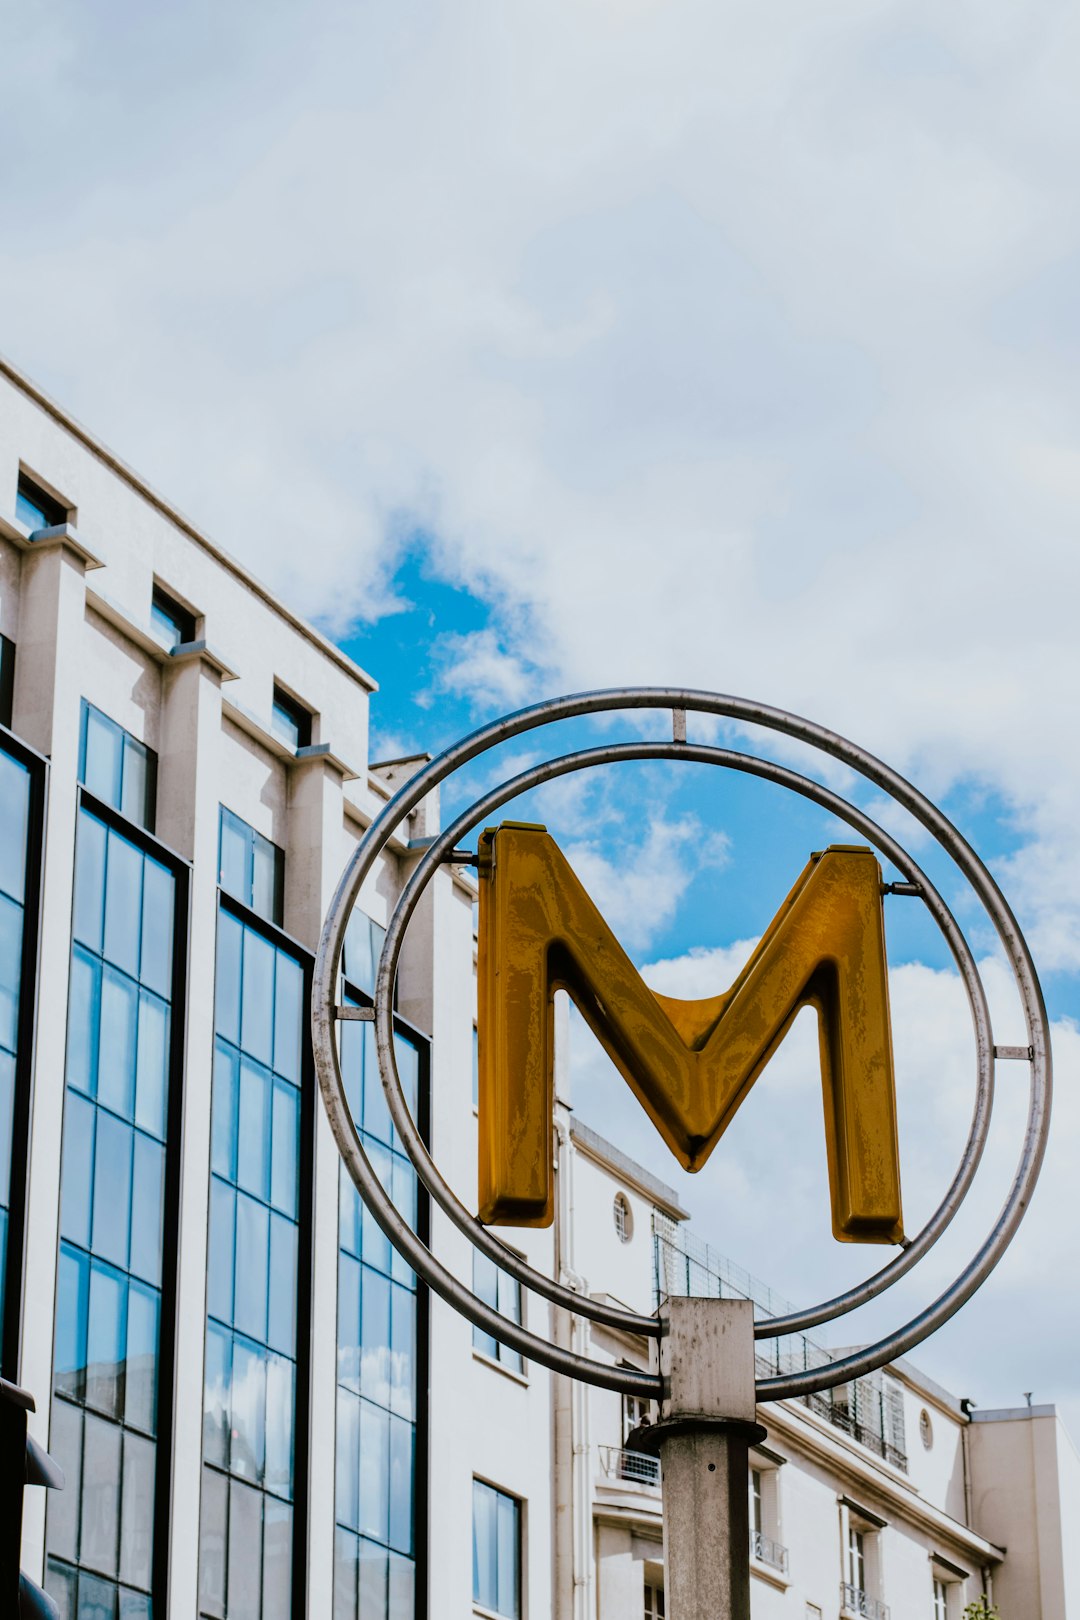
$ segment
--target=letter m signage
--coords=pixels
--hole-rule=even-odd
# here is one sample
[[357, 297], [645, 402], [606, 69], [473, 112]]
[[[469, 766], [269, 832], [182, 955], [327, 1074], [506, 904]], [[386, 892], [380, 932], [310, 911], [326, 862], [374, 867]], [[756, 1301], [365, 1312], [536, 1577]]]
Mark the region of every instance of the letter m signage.
[[903, 1235], [880, 867], [871, 850], [837, 845], [812, 856], [730, 990], [703, 1000], [682, 1002], [649, 990], [545, 827], [508, 822], [480, 837], [479, 972], [479, 1215], [485, 1223], [543, 1227], [553, 1220], [553, 996], [565, 988], [679, 1162], [692, 1172], [703, 1165], [803, 1006], [817, 1010], [833, 1232], [840, 1241], [898, 1243]]

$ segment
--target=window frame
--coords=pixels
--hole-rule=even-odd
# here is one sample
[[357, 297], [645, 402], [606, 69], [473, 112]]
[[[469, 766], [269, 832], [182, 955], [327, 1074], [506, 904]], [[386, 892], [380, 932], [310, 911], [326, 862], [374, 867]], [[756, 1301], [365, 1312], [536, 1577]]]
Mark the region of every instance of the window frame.
[[644, 1582], [644, 1620], [664, 1620], [666, 1610], [665, 1595], [665, 1587], [647, 1579]]
[[[290, 940], [290, 948], [302, 948], [285, 933], [283, 926], [284, 914], [286, 852], [283, 847], [261, 833], [250, 823], [224, 803], [219, 801], [217, 859], [217, 886], [219, 895], [226, 896], [252, 917], [257, 917], [286, 940]], [[247, 847], [245, 859], [245, 886], [250, 889], [246, 899], [225, 887], [223, 880], [223, 837], [226, 817], [241, 825], [247, 836]], [[255, 860], [256, 839], [273, 851], [274, 871], [273, 917], [265, 917], [254, 908], [255, 886]]]
[[633, 1240], [635, 1224], [632, 1205], [623, 1190], [619, 1189], [615, 1194], [612, 1206], [613, 1223], [618, 1241], [623, 1245], [627, 1245]]
[[472, 1550], [474, 1567], [476, 1544], [476, 1486], [480, 1487], [508, 1500], [514, 1505], [516, 1530], [516, 1584], [514, 1613], [509, 1615], [505, 1611], [489, 1607], [482, 1603], [476, 1592], [475, 1573], [473, 1582], [472, 1607], [475, 1614], [495, 1617], [495, 1620], [524, 1620], [524, 1598], [526, 1587], [526, 1499], [481, 1475], [473, 1474], [472, 1479]]
[[70, 522], [74, 508], [55, 493], [20, 463], [17, 476], [16, 499], [16, 516], [20, 522], [26, 521], [18, 515], [18, 502], [20, 497], [39, 511], [46, 520], [43, 525], [38, 525], [28, 531], [32, 534], [44, 529], [58, 527]]
[[[153, 838], [155, 833], [156, 819], [158, 761], [157, 751], [130, 732], [110, 715], [82, 695], [80, 711], [78, 759], [78, 785], [80, 793], [88, 793], [94, 802], [119, 816], [125, 829], [136, 827]], [[143, 821], [137, 822], [125, 816], [120, 806], [113, 806], [93, 792], [83, 780], [86, 773], [90, 717], [91, 711], [120, 735], [120, 755], [121, 801], [123, 794], [124, 759], [129, 746], [143, 752], [145, 769]]]
[[0, 726], [10, 732], [13, 719], [15, 668], [17, 646], [15, 641], [6, 635], [0, 634]]
[[[80, 784], [77, 793], [76, 834], [81, 810], [85, 810], [170, 871], [174, 879], [174, 901], [167, 1102], [164, 1165], [157, 1402], [151, 1599], [156, 1613], [166, 1608], [171, 1558], [172, 1467], [175, 1441], [175, 1383], [184, 1089], [187, 1043], [187, 986], [188, 976], [191, 863], [143, 826], [131, 820]], [[57, 1223], [53, 1325], [54, 1336], [59, 1282], [61, 1234]], [[104, 1421], [122, 1429], [120, 1421], [96, 1412]], [[70, 928], [69, 960], [75, 946], [73, 922]], [[50, 1426], [55, 1391], [49, 1390]], [[59, 1181], [63, 1186], [63, 1145]], [[79, 1402], [78, 1410], [90, 1410]]]
[[[429, 1521], [430, 1431], [428, 1390], [430, 1378], [430, 1288], [418, 1274], [415, 1279], [415, 1370], [416, 1392], [413, 1475], [414, 1548], [413, 1561], [415, 1571], [414, 1620], [429, 1620]], [[413, 1042], [418, 1054], [417, 1095], [417, 1128], [424, 1144], [430, 1147], [431, 1113], [431, 1036], [394, 1011], [393, 1031]], [[417, 1183], [416, 1234], [425, 1245], [430, 1244], [430, 1196], [419, 1177]], [[373, 996], [342, 974], [340, 982], [342, 999], [364, 1007], [375, 1007]], [[334, 1476], [336, 1480], [338, 1433], [336, 1418], [334, 1425]], [[337, 1285], [335, 1281], [335, 1337], [338, 1318]], [[349, 1174], [341, 1161], [337, 1173]], [[335, 1252], [340, 1255], [340, 1241], [336, 1241]]]
[[[309, 1021], [303, 1018], [299, 1088], [300, 1098], [297, 1179], [297, 1212], [296, 1336], [292, 1516], [292, 1556], [290, 1614], [307, 1614], [308, 1536], [312, 1458], [311, 1410], [313, 1378], [311, 1353], [314, 1263], [316, 1079]], [[315, 959], [307, 947], [224, 889], [217, 883], [218, 911], [223, 910], [299, 963], [303, 979], [302, 1006], [309, 1010]], [[198, 1616], [198, 1565], [201, 1560], [201, 1521], [204, 1467], [203, 1446], [199, 1446], [199, 1543], [196, 1579], [196, 1612]], [[207, 1258], [203, 1313], [204, 1356], [206, 1325], [209, 1320], [209, 1264]], [[212, 1181], [208, 1143], [206, 1229], [209, 1236]], [[230, 1480], [235, 1476], [214, 1468], [220, 1477]]]
[[[270, 732], [282, 746], [294, 751], [312, 745], [314, 714], [309, 707], [298, 700], [285, 688], [275, 681], [272, 690]], [[275, 724], [279, 713], [297, 733], [295, 742], [286, 739]]]
[[43, 890], [46, 815], [51, 763], [6, 728], [0, 725], [0, 747], [29, 771], [28, 820], [20, 985], [11, 1136], [12, 1145], [5, 1266], [3, 1319], [0, 1323], [0, 1375], [16, 1383], [19, 1370], [26, 1283], [25, 1267], [30, 1125], [33, 1106], [38, 1002], [40, 995], [40, 943]]
[[156, 612], [170, 621], [176, 633], [176, 640], [167, 644], [169, 652], [196, 640], [197, 615], [183, 604], [155, 579], [152, 587], [150, 623], [152, 634], [166, 646], [164, 639], [158, 635], [158, 628], [154, 616]]
[[[496, 1286], [496, 1311], [518, 1326], [524, 1326], [524, 1293], [520, 1281], [474, 1248], [473, 1253], [473, 1291], [476, 1291], [476, 1261], [487, 1261], [495, 1272]], [[494, 1352], [477, 1342], [478, 1336], [495, 1338], [474, 1324], [472, 1330], [472, 1346], [474, 1356], [486, 1365], [491, 1366], [525, 1384], [529, 1383], [528, 1362], [522, 1354], [496, 1339]], [[498, 1303], [504, 1279], [516, 1293], [517, 1315], [511, 1316], [501, 1310]]]

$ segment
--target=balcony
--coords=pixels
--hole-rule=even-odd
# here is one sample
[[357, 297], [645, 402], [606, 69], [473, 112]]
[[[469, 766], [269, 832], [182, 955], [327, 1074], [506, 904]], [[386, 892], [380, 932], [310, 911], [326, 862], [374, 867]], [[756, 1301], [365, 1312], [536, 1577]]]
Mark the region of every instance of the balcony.
[[759, 1562], [785, 1575], [788, 1568], [788, 1551], [786, 1547], [772, 1540], [759, 1531], [750, 1530], [750, 1555]]
[[861, 1589], [846, 1582], [841, 1584], [841, 1610], [843, 1614], [863, 1617], [867, 1620], [890, 1620], [890, 1611], [887, 1605], [870, 1596]]
[[659, 1459], [652, 1456], [612, 1446], [600, 1446], [598, 1450], [602, 1469], [608, 1479], [659, 1491], [661, 1480]]

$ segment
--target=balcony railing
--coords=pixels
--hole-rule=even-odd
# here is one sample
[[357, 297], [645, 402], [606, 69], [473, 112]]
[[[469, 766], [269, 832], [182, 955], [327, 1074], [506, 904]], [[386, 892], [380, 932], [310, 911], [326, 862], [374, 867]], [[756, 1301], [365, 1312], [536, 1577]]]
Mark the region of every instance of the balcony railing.
[[599, 1451], [602, 1468], [606, 1477], [641, 1487], [660, 1489], [661, 1480], [659, 1460], [652, 1456], [612, 1446], [599, 1446]]
[[887, 1605], [870, 1596], [863, 1590], [848, 1583], [841, 1583], [841, 1607], [844, 1613], [864, 1617], [868, 1620], [890, 1620], [890, 1611]]
[[750, 1537], [750, 1549], [752, 1557], [778, 1571], [786, 1574], [788, 1566], [788, 1551], [786, 1547], [770, 1539], [759, 1531], [751, 1530]]

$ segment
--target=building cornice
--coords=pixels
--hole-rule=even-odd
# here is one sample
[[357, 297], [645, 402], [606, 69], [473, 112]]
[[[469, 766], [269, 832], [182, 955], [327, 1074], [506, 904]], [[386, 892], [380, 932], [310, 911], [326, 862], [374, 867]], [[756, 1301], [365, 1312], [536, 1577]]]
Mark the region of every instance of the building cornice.
[[369, 694], [378, 691], [378, 683], [334, 643], [286, 606], [255, 576], [205, 533], [5, 357], [0, 354], [0, 373], [39, 408], [171, 523], [232, 575]]
[[958, 1548], [981, 1565], [1001, 1563], [1005, 1551], [924, 1499], [904, 1474], [852, 1444], [829, 1424], [808, 1411], [785, 1402], [766, 1405], [761, 1410], [772, 1441], [784, 1438], [805, 1459], [832, 1468], [843, 1486], [861, 1494], [869, 1491], [885, 1509], [885, 1517], [900, 1517]]
[[576, 1149], [625, 1182], [669, 1218], [679, 1222], [689, 1219], [689, 1213], [679, 1204], [677, 1192], [573, 1115], [570, 1120], [570, 1132]]

